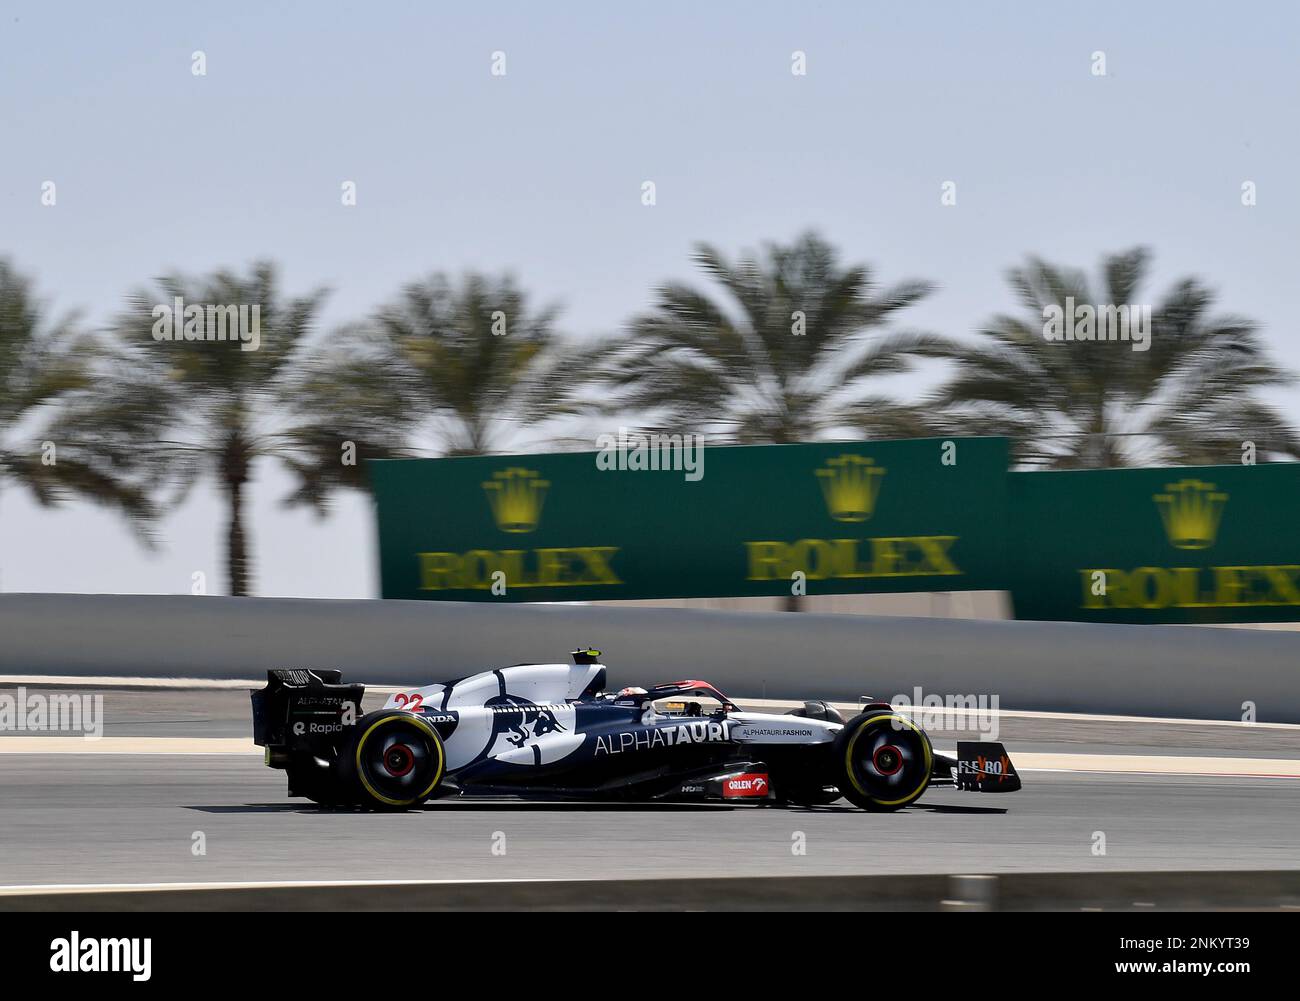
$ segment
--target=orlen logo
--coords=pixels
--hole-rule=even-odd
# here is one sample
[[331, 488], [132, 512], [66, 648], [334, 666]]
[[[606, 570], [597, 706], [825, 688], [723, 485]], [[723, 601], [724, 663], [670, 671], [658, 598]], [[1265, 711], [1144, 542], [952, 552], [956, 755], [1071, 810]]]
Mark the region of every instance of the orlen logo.
[[763, 797], [767, 795], [769, 790], [769, 782], [767, 774], [755, 773], [748, 773], [725, 780], [723, 786], [723, 794], [725, 798], [753, 797]]

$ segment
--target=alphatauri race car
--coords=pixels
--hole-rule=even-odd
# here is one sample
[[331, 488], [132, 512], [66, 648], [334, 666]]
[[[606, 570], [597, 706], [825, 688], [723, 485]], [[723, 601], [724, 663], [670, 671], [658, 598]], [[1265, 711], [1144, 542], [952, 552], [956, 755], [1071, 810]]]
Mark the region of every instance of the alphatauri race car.
[[343, 683], [339, 670], [270, 670], [266, 688], [252, 693], [254, 741], [265, 749], [265, 764], [287, 772], [289, 796], [303, 796], [323, 806], [405, 810], [434, 797], [480, 795], [550, 799], [658, 801], [714, 800], [812, 806], [844, 799], [868, 811], [894, 811], [915, 802], [931, 784], [989, 793], [1019, 790], [1020, 779], [1000, 742], [958, 741], [956, 759], [935, 753], [926, 732], [886, 702], [869, 702], [849, 721], [825, 701], [808, 702], [787, 715], [744, 711], [706, 681], [689, 680], [607, 693], [607, 673], [595, 650], [578, 650], [569, 664], [522, 664], [394, 694], [379, 711], [361, 715], [364, 685]]

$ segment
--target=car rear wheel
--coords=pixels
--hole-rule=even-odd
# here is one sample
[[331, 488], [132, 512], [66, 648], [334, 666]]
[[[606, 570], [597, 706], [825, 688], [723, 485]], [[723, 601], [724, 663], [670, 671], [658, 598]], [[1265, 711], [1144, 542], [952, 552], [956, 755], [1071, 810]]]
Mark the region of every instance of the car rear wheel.
[[364, 716], [356, 726], [355, 735], [345, 746], [340, 762], [342, 777], [362, 806], [384, 810], [402, 809], [418, 806], [434, 793], [444, 777], [446, 758], [441, 738], [433, 727], [420, 716], [405, 712], [381, 711]]
[[835, 784], [849, 801], [866, 810], [877, 812], [895, 811], [915, 801], [928, 787], [933, 766], [933, 751], [928, 737], [921, 728], [905, 716], [884, 709], [854, 716], [837, 736], [834, 747]]

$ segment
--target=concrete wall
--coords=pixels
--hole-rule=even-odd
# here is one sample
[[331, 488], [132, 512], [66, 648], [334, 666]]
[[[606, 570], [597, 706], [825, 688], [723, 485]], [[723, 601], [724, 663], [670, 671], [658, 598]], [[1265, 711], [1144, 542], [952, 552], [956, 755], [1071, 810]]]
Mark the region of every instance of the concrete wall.
[[739, 696], [856, 698], [911, 693], [914, 685], [941, 695], [997, 693], [1004, 708], [1240, 719], [1243, 701], [1256, 703], [1259, 721], [1300, 722], [1300, 635], [1235, 629], [852, 616], [839, 614], [757, 613], [587, 606], [167, 596], [0, 595], [0, 674], [46, 674], [258, 678], [267, 668], [293, 666], [341, 668], [347, 677], [369, 682], [426, 683], [520, 661], [561, 661], [577, 645], [601, 648], [615, 686], [697, 676]]
[[[1003, 591], [954, 591], [950, 592], [910, 592], [867, 594], [815, 594], [799, 598], [800, 612], [888, 616], [910, 616], [997, 619], [1011, 618], [1010, 594]], [[787, 597], [713, 597], [707, 598], [625, 600], [621, 601], [595, 601], [586, 603], [603, 607], [644, 607], [701, 609], [727, 611], [762, 612], [787, 611]]]

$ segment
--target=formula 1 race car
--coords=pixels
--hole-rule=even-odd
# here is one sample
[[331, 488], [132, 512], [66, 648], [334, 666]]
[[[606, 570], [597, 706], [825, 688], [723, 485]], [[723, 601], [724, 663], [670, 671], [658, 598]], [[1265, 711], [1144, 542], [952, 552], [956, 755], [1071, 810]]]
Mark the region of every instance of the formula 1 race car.
[[252, 693], [254, 741], [265, 748], [265, 764], [287, 772], [290, 796], [304, 796], [321, 805], [392, 809], [412, 808], [432, 797], [460, 794], [556, 799], [660, 801], [718, 800], [805, 805], [827, 804], [842, 797], [868, 811], [895, 811], [916, 801], [931, 784], [976, 791], [1008, 792], [1020, 789], [1020, 779], [1000, 742], [958, 741], [956, 759], [935, 753], [926, 732], [887, 703], [868, 702], [850, 721], [825, 702], [811, 702], [787, 715], [743, 711], [707, 682], [691, 680], [608, 693], [598, 650], [578, 650], [571, 664], [518, 665], [394, 694], [379, 711], [361, 715], [364, 685], [343, 683], [339, 670], [270, 670], [266, 688]]

